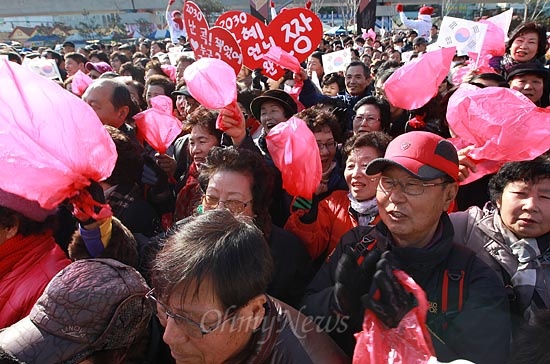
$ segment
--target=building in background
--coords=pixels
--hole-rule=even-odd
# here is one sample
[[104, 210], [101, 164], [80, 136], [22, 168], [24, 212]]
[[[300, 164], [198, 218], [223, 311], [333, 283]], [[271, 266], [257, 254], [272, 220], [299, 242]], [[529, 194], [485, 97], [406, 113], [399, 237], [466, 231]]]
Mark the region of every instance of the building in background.
[[[19, 1], [0, 1], [0, 41], [5, 41], [14, 36], [18, 36], [24, 41], [27, 28], [33, 29], [37, 28], [38, 35], [52, 35], [51, 31], [57, 27], [63, 27], [66, 33], [73, 35], [78, 34], [84, 39], [134, 38], [147, 35], [165, 28], [164, 14], [167, 0], [57, 0], [49, 2], [48, 6], [44, 6], [44, 0], [25, 0], [23, 8]], [[523, 14], [524, 3], [502, 3], [492, 0], [479, 3], [445, 0], [433, 2], [410, 0], [401, 0], [409, 17], [415, 18], [419, 7], [425, 3], [434, 7], [436, 12], [433, 18], [435, 22], [448, 15], [470, 19], [493, 15], [512, 6], [518, 15]], [[354, 29], [358, 5], [366, 0], [349, 1], [325, 0], [313, 0], [312, 10], [316, 12], [322, 21], [329, 26], [342, 26]], [[388, 30], [401, 24], [395, 22], [398, 18], [394, 8], [397, 1], [377, 1], [375, 28]], [[270, 3], [268, 0], [224, 0], [219, 2], [222, 7], [221, 11], [210, 14], [209, 19], [212, 23], [221, 12], [231, 10], [250, 11], [250, 1]], [[274, 0], [278, 12], [283, 7], [303, 7], [306, 0]], [[201, 0], [195, 2], [201, 5]]]

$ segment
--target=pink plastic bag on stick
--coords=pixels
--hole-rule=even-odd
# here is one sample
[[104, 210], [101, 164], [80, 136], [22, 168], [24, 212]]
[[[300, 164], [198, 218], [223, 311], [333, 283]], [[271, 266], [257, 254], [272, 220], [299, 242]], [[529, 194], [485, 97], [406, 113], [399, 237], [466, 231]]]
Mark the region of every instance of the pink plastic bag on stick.
[[423, 106], [437, 94], [439, 87], [449, 72], [452, 60], [456, 52], [456, 47], [450, 47], [437, 50], [426, 53], [396, 70], [387, 80], [384, 84], [384, 90], [389, 102], [393, 105], [402, 109], [411, 110], [417, 109]]
[[311, 199], [321, 180], [322, 169], [319, 152], [316, 140], [313, 134], [303, 120], [293, 117], [288, 120], [277, 125], [271, 129], [266, 138], [268, 149], [276, 166], [280, 171], [282, 175], [283, 188], [291, 195], [303, 197], [307, 199]]
[[[0, 178], [0, 189], [39, 203], [43, 208], [52, 209], [65, 199], [86, 194], [80, 192], [90, 184], [90, 180], [101, 181], [110, 176], [117, 158], [115, 146], [110, 136], [91, 107], [72, 93], [68, 92], [55, 83], [12, 62], [0, 59], [0, 117], [2, 124], [0, 135], [0, 169], [6, 178]], [[87, 199], [83, 197], [84, 204]]]
[[431, 338], [425, 323], [428, 309], [426, 294], [416, 282], [403, 271], [397, 270], [393, 272], [406, 291], [413, 293], [418, 302], [418, 306], [414, 308], [404, 316], [396, 329], [390, 329], [384, 325], [372, 311], [366, 309], [362, 331], [356, 335], [357, 341], [353, 357], [353, 364], [426, 364], [435, 353], [431, 342]]
[[172, 99], [162, 94], [151, 99], [152, 108], [146, 110], [135, 115], [134, 118], [137, 128], [137, 138], [140, 140], [146, 140], [151, 146], [155, 150], [163, 155], [169, 147], [182, 131], [182, 125], [181, 121], [172, 115]]
[[277, 46], [271, 46], [268, 51], [264, 56], [264, 59], [269, 60], [283, 68], [290, 70], [296, 73], [300, 72], [301, 68], [300, 63], [294, 56]]
[[[272, 46], [264, 56], [265, 59], [271, 61], [275, 64], [283, 68], [290, 70], [295, 73], [299, 73], [301, 70], [301, 66], [297, 58], [277, 46]], [[299, 94], [301, 93], [303, 86], [303, 81], [297, 81], [291, 89], [287, 91], [296, 103], [297, 105], [298, 112], [302, 111], [305, 107], [303, 105], [299, 100]]]
[[74, 74], [73, 79], [71, 85], [71, 90], [74, 94], [78, 96], [82, 96], [84, 92], [85, 92], [87, 88], [93, 81], [93, 79], [91, 78], [86, 74], [79, 70]]
[[[237, 101], [236, 76], [232, 67], [223, 61], [218, 59], [210, 58], [201, 58], [186, 68], [184, 72], [184, 78], [190, 94], [202, 105], [211, 109], [224, 109], [225, 115], [229, 115], [238, 110]], [[225, 130], [222, 119], [222, 114], [220, 114], [216, 122], [216, 127], [221, 130]], [[235, 115], [234, 119], [241, 119]]]
[[540, 155], [548, 150], [548, 141], [550, 137], [550, 109], [540, 108], [519, 92], [511, 89], [496, 87], [489, 87], [481, 89], [472, 85], [462, 84], [449, 100], [447, 111], [447, 118], [449, 126], [456, 136], [450, 140], [459, 150], [467, 146], [474, 147], [468, 154], [476, 163], [477, 172], [471, 174], [462, 184], [467, 184], [476, 180], [487, 174], [494, 173], [506, 162], [513, 161], [530, 160]]

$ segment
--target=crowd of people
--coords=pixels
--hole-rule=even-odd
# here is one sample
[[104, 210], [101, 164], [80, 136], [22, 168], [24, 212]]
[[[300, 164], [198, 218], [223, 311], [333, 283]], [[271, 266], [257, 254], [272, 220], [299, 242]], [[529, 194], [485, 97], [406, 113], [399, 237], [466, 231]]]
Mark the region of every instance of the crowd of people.
[[[90, 182], [86, 190], [98, 206], [109, 205], [112, 216], [76, 213], [69, 199], [53, 210], [0, 188], [0, 361], [13, 363], [351, 363], [366, 311], [373, 312], [386, 327], [394, 329], [418, 302], [397, 280], [394, 270], [404, 270], [425, 292], [429, 303], [426, 324], [433, 347], [432, 355], [442, 363], [460, 359], [476, 363], [549, 363], [550, 352], [544, 344], [550, 309], [550, 154], [544, 153], [531, 160], [502, 161], [500, 169], [467, 184], [460, 183], [473, 174], [479, 161], [468, 154], [472, 146], [457, 149], [450, 138], [457, 136], [445, 117], [450, 96], [465, 82], [478, 88], [508, 87], [540, 109], [550, 106], [549, 45], [544, 25], [526, 21], [511, 31], [503, 57], [492, 57], [492, 72], [471, 70], [459, 82], [453, 75], [468, 64], [468, 56], [454, 56], [450, 72], [431, 101], [418, 109], [406, 110], [392, 104], [385, 91], [385, 82], [410, 59], [420, 62], [437, 38], [437, 25], [422, 32], [397, 30], [374, 36], [325, 36], [298, 73], [290, 71], [276, 81], [243, 66], [236, 79], [238, 115], [202, 106], [189, 89], [183, 71], [194, 63], [184, 31], [173, 31], [172, 39], [80, 47], [65, 41], [61, 51], [39, 48], [25, 55], [8, 46], [0, 50], [12, 62], [22, 64], [26, 57], [54, 58], [60, 72], [58, 92], [75, 94], [92, 108], [116, 147], [116, 164], [108, 179]], [[293, 118], [303, 120], [316, 141], [322, 176], [312, 196], [296, 196], [286, 192], [282, 167], [275, 162], [268, 138], [271, 130]], [[162, 153], [141, 138], [134, 116], [153, 107], [159, 96], [171, 101], [172, 116], [183, 125], [177, 138]], [[323, 55], [348, 47], [352, 54], [345, 71], [324, 74]], [[72, 83], [79, 71], [93, 80], [80, 95]], [[166, 11], [176, 29], [182, 13], [169, 12], [171, 1]], [[297, 84], [303, 85], [297, 94], [288, 91]], [[63, 113], [63, 104], [50, 113]]]

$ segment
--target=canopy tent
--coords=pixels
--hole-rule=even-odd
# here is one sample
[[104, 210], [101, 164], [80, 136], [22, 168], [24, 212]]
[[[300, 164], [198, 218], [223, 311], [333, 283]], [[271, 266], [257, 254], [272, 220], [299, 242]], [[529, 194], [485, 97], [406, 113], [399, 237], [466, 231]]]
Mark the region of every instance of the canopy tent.
[[334, 27], [325, 32], [324, 34], [333, 36], [336, 35], [344, 35], [348, 33], [348, 31], [342, 26], [336, 26], [338, 27]]

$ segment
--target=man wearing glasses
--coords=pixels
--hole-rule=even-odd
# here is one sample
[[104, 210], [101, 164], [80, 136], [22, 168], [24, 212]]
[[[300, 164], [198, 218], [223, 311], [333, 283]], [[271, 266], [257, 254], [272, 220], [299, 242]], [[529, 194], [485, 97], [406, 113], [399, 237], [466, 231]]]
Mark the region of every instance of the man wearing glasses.
[[365, 309], [370, 309], [390, 328], [397, 327], [401, 319], [416, 303], [415, 299], [402, 288], [393, 275], [393, 269], [402, 269], [425, 290], [430, 305], [426, 322], [437, 357], [441, 361], [467, 359], [476, 363], [503, 363], [509, 350], [510, 322], [507, 297], [503, 286], [489, 268], [470, 251], [453, 244], [454, 232], [447, 211], [454, 201], [458, 187], [458, 159], [456, 150], [452, 144], [439, 136], [431, 133], [415, 131], [398, 136], [389, 144], [384, 158], [373, 159], [366, 168], [367, 175], [380, 177], [376, 195], [381, 221], [374, 227], [358, 227], [345, 234], [330, 259], [320, 270], [306, 291], [303, 313], [315, 316], [343, 316], [349, 318], [349, 328], [342, 334], [330, 333], [347, 353], [353, 352], [355, 344], [351, 333], [360, 329]]
[[284, 361], [291, 363], [346, 363], [347, 358], [328, 336], [317, 329], [314, 323], [289, 306], [265, 294], [273, 269], [271, 253], [262, 233], [254, 224], [251, 218], [241, 215], [235, 216], [227, 209], [208, 211], [194, 218], [168, 239], [162, 251], [157, 255], [152, 275], [153, 289], [145, 295], [151, 303], [164, 329], [163, 339], [170, 348], [171, 354], [177, 363], [263, 363]]

